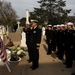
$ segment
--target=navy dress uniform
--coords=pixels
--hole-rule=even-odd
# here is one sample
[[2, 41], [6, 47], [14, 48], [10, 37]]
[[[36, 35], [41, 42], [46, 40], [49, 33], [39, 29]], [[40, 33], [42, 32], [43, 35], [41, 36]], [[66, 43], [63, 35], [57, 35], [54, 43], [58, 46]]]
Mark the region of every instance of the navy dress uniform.
[[[54, 25], [53, 28], [53, 38], [52, 45], [53, 51], [56, 51], [56, 44], [57, 34], [56, 25]], [[54, 28], [55, 26], [55, 30]]]
[[[66, 54], [66, 66], [67, 68], [71, 68], [73, 63], [73, 58], [75, 47], [75, 40], [74, 42], [75, 38], [75, 30], [71, 29], [73, 28], [68, 28], [67, 33], [67, 41], [66, 39], [67, 42], [66, 47], [67, 45]], [[71, 27], [71, 23], [67, 23], [70, 24]]]
[[60, 41], [62, 38], [61, 34], [61, 30], [57, 30], [57, 37], [56, 41], [57, 45], [57, 51], [56, 55], [59, 57], [61, 46], [61, 42]]
[[69, 68], [72, 67], [73, 59], [73, 52], [75, 49], [75, 44], [74, 46], [75, 42], [74, 40], [75, 40], [74, 36], [75, 38], [75, 35], [74, 30], [68, 30], [67, 35], [67, 43], [66, 56], [66, 64], [67, 66], [65, 67]]
[[[30, 43], [29, 41], [31, 50], [32, 54], [31, 52], [32, 56], [32, 67], [31, 65], [32, 70], [36, 70], [34, 69], [38, 68], [39, 64], [39, 49], [41, 41], [42, 31], [43, 30], [39, 29], [36, 25], [35, 29], [34, 26], [32, 30], [31, 29], [30, 39]], [[34, 23], [35, 23], [35, 22], [34, 21]]]
[[64, 24], [61, 24], [60, 36], [59, 43], [60, 48], [59, 49], [59, 53], [58, 58], [61, 60], [65, 59], [63, 58], [64, 54], [65, 42], [65, 35], [64, 28]]
[[50, 55], [51, 54], [53, 49], [52, 48], [53, 35], [53, 33], [52, 26], [50, 25], [48, 25], [48, 29], [46, 31], [46, 37], [48, 46], [47, 55]]

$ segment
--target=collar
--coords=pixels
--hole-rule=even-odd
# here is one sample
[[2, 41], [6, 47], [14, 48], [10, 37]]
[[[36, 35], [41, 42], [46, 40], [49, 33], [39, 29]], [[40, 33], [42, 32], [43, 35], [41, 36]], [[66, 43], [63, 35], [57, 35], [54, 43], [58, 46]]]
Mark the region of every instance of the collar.
[[36, 29], [38, 27], [36, 26], [32, 29]]

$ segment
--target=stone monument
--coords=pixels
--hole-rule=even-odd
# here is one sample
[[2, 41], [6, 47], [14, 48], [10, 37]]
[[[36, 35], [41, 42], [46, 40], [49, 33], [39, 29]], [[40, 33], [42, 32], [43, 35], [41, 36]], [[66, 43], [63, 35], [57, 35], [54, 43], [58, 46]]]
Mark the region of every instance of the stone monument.
[[29, 11], [30, 10], [26, 9], [26, 25], [29, 24], [30, 24], [29, 21]]

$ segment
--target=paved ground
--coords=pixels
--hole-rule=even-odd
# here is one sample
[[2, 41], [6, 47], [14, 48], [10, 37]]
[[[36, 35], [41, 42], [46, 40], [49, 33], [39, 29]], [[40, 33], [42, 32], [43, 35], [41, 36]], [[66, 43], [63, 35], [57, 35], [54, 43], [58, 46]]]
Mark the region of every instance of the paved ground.
[[[28, 53], [26, 51], [26, 56], [24, 58], [23, 57], [19, 63], [17, 62], [10, 62], [10, 67], [12, 72], [10, 74], [8, 71], [4, 63], [2, 62], [0, 62], [0, 75], [71, 75], [72, 72], [75, 72], [75, 63], [74, 63], [72, 68], [67, 69], [66, 67], [65, 69], [65, 65], [61, 62], [63, 61], [60, 61], [57, 57], [56, 59], [54, 58], [50, 55], [46, 55], [47, 46], [44, 40], [45, 39], [42, 39], [41, 46], [39, 51], [40, 55], [39, 64], [39, 68], [33, 71], [30, 69], [31, 63], [28, 63], [27, 61], [28, 57]], [[16, 44], [17, 43], [18, 44], [19, 43], [20, 45], [20, 42], [13, 42]]]

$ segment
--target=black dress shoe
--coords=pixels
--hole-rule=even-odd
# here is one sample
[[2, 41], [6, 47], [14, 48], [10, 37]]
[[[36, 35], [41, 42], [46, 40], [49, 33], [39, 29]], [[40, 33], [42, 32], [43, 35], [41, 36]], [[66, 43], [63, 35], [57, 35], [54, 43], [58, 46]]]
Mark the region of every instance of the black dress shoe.
[[30, 59], [26, 60], [29, 61], [29, 60]]
[[73, 66], [66, 66], [66, 68], [71, 68]]
[[75, 73], [70, 74], [73, 75], [75, 75]]
[[33, 68], [33, 66], [30, 66], [30, 68]]
[[63, 64], [66, 65], [67, 65], [65, 61]]
[[47, 53], [47, 55], [51, 55], [51, 53]]
[[32, 70], [35, 70], [39, 67], [33, 67]]
[[32, 62], [32, 60], [29, 60], [28, 63]]

